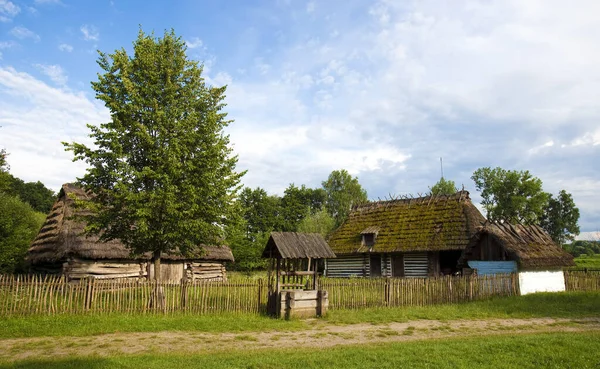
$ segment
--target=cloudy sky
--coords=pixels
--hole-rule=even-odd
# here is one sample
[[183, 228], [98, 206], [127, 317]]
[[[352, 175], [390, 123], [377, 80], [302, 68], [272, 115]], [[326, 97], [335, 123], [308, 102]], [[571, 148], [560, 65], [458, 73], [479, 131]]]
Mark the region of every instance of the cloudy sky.
[[440, 177], [439, 157], [443, 157], [445, 177], [465, 186], [476, 202], [480, 199], [470, 178], [475, 169], [486, 166], [529, 171], [542, 180], [546, 191], [556, 193], [563, 188], [572, 194], [581, 211], [581, 231], [597, 231], [600, 227], [600, 53], [600, 4], [597, 0], [568, 2], [560, 0], [410, 1], [311, 1], [289, 0], [257, 1], [138, 1], [0, 0], [0, 148], [7, 148], [12, 174], [27, 181], [40, 180], [55, 191], [84, 172], [84, 164], [71, 162], [71, 154], [64, 152], [61, 141], [87, 142], [85, 124], [105, 122], [110, 115], [96, 99], [89, 85], [99, 71], [96, 50], [110, 52], [122, 47], [130, 50], [139, 28], [160, 34], [171, 27], [187, 41], [189, 57], [204, 62], [206, 79], [213, 85], [227, 85], [227, 111], [235, 121], [228, 130], [239, 158], [239, 168], [248, 170], [243, 183], [279, 194], [291, 183], [318, 187], [332, 170], [344, 168], [358, 177], [372, 200], [390, 195], [425, 193]]

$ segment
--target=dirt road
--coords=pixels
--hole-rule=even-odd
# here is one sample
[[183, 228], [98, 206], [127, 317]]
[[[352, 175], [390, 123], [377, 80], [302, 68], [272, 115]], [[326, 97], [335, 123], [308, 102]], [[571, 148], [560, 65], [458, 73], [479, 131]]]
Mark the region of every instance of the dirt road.
[[0, 359], [10, 361], [31, 358], [39, 359], [72, 356], [109, 356], [121, 354], [138, 354], [164, 352], [173, 353], [202, 353], [238, 350], [256, 350], [270, 348], [329, 347], [341, 345], [364, 344], [399, 341], [406, 341], [489, 335], [514, 335], [538, 332], [570, 332], [600, 330], [600, 318], [582, 319], [548, 319], [472, 320], [436, 321], [427, 320], [377, 325], [367, 324], [335, 325], [322, 321], [315, 321], [311, 329], [289, 332], [208, 333], [171, 331], [154, 333], [120, 333], [81, 337], [49, 337], [8, 339], [0, 340]]

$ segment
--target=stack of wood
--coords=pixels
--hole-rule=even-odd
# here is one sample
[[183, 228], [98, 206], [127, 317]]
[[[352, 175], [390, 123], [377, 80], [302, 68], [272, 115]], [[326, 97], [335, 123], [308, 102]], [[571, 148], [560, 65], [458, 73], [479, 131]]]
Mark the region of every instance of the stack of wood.
[[225, 265], [220, 262], [208, 262], [194, 262], [188, 263], [186, 270], [186, 276], [189, 281], [194, 281], [201, 280], [205, 281], [209, 280], [214, 281], [227, 281]]

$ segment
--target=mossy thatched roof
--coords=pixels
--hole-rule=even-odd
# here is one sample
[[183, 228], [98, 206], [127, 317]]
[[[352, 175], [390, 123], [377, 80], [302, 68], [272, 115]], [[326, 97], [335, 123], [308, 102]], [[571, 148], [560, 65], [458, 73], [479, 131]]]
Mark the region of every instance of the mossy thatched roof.
[[[132, 256], [127, 248], [118, 239], [106, 242], [100, 242], [96, 236], [86, 236], [83, 232], [86, 224], [73, 218], [74, 214], [84, 211], [75, 209], [75, 199], [86, 200], [90, 197], [80, 188], [72, 184], [64, 184], [60, 192], [58, 200], [54, 204], [41, 229], [28, 250], [27, 260], [33, 264], [65, 262], [68, 258], [76, 258], [96, 260], [100, 259], [139, 260], [151, 260], [151, 253]], [[212, 246], [202, 245], [186, 257], [176, 252], [162, 255], [165, 260], [206, 260], [233, 261], [232, 251], [226, 246]]]
[[554, 242], [545, 230], [536, 225], [513, 225], [506, 223], [487, 223], [479, 229], [463, 252], [462, 256], [459, 260], [459, 265], [466, 265], [472, 250], [476, 247], [483, 236], [488, 235], [507, 251], [507, 253], [511, 260], [517, 261], [520, 268], [525, 269], [561, 268], [563, 267], [574, 266], [573, 256], [569, 254]]
[[[467, 191], [460, 191], [452, 195], [435, 195], [416, 198], [373, 202], [358, 206], [352, 209], [347, 220], [329, 237], [328, 242], [333, 251], [338, 255], [362, 252], [405, 252], [414, 251], [451, 250], [460, 250], [465, 248], [478, 227], [484, 223], [485, 219], [471, 202]], [[372, 230], [376, 235], [374, 246], [370, 248], [363, 246], [361, 233], [365, 234], [366, 230]]]

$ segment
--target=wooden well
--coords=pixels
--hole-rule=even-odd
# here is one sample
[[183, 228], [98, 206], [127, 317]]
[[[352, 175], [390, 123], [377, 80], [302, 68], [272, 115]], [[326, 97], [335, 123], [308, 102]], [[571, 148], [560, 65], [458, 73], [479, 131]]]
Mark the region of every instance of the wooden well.
[[267, 310], [271, 315], [287, 318], [294, 317], [312, 317], [321, 316], [326, 313], [328, 305], [328, 292], [320, 289], [318, 283], [318, 261], [322, 259], [336, 257], [320, 234], [313, 234], [289, 232], [275, 232], [271, 235], [262, 256], [270, 259], [268, 272], [269, 290], [269, 296]]

